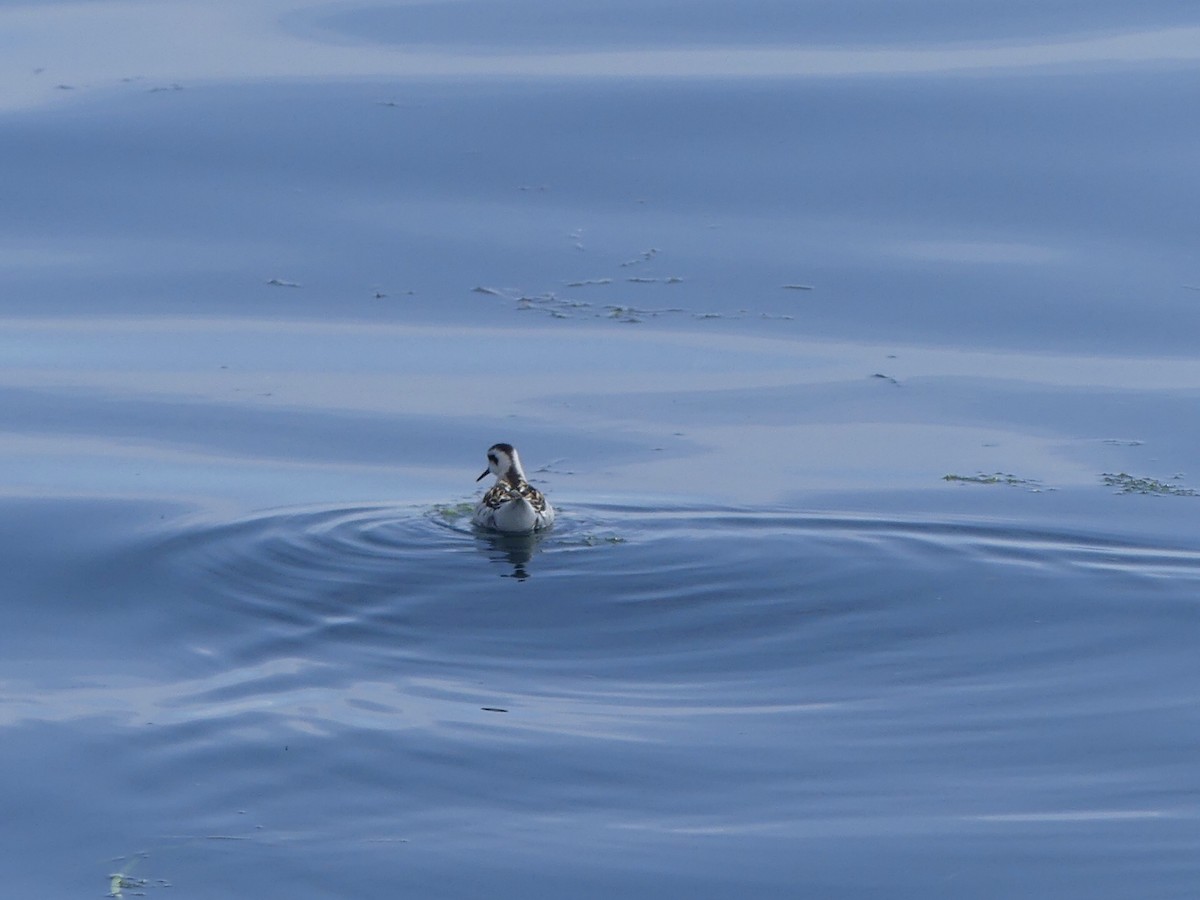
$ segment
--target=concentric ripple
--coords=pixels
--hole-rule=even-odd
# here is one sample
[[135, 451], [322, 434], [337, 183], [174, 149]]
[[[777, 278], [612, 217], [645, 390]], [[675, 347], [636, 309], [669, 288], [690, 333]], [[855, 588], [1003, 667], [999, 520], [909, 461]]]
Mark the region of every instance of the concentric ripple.
[[[1080, 854], [1092, 853], [1096, 829], [1144, 824], [1157, 829], [1147, 846], [1171, 847], [1195, 826], [1176, 800], [1200, 731], [1193, 719], [1200, 551], [1091, 534], [980, 522], [689, 508], [565, 506], [553, 531], [530, 541], [501, 540], [474, 533], [453, 510], [378, 505], [275, 510], [229, 522], [192, 522], [136, 551], [157, 592], [147, 618], [167, 624], [149, 645], [163, 677], [122, 687], [67, 687], [55, 708], [93, 711], [101, 701], [137, 731], [139, 784], [191, 834], [231, 834], [263, 846], [289, 847], [298, 861], [358, 848], [379, 868], [411, 875], [410, 856], [392, 857], [392, 837], [410, 838], [434, 885], [445, 870], [437, 848], [448, 847], [457, 863], [484, 847], [506, 861], [515, 841], [530, 849], [532, 870], [564, 855], [581, 864], [603, 845], [624, 859], [646, 852], [706, 866], [709, 848], [739, 841], [746, 861], [776, 861], [811, 842], [930, 834], [967, 861], [1038, 844], [1047, 826], [1077, 829], [1061, 839]], [[250, 808], [263, 830], [233, 811]]]
[[[970, 660], [972, 673], [1011, 665], [1014, 653], [1095, 653], [1121, 627], [1133, 627], [1154, 600], [1158, 614], [1179, 614], [1171, 602], [1200, 583], [1200, 553], [1077, 534], [1055, 533], [987, 524], [691, 509], [656, 511], [617, 506], [573, 507], [551, 532], [528, 539], [475, 533], [454, 510], [377, 506], [272, 511], [230, 523], [188, 528], [161, 544], [157, 555], [188, 598], [176, 612], [190, 619], [185, 633], [204, 636], [195, 648], [234, 667], [300, 659], [344, 673], [438, 680], [446, 676], [504, 685], [507, 691], [638, 689], [672, 702], [679, 684], [701, 684], [714, 703], [750, 702], [744, 686], [755, 683], [753, 702], [793, 702], [797, 676], [826, 686], [805, 702], [846, 695], [873, 659], [891, 658], [909, 678], [948, 677]], [[1031, 636], [1018, 633], [1034, 623], [1044, 626]], [[1083, 616], [1088, 627], [1064, 627]]]

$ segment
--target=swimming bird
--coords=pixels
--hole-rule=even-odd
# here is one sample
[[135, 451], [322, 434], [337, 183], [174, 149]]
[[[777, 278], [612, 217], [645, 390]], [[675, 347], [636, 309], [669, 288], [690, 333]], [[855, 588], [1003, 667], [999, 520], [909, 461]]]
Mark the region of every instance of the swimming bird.
[[496, 483], [484, 493], [475, 508], [471, 522], [481, 527], [508, 533], [527, 533], [548, 528], [554, 521], [555, 511], [543, 494], [527, 482], [516, 449], [508, 443], [496, 443], [487, 450], [488, 467], [475, 481], [481, 480], [490, 473], [496, 476]]

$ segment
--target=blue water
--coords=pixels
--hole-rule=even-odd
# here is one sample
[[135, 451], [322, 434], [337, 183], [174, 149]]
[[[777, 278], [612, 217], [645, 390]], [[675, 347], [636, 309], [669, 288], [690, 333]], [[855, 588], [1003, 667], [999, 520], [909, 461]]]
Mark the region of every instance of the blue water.
[[[1192, 897], [1197, 883], [1200, 587], [1196, 209], [1195, 12], [1187, 4], [977, 3], [418, 3], [116, 5], [0, 4], [0, 33], [10, 34], [1, 89], [0, 418], [0, 858], [13, 896], [312, 897]], [[554, 530], [533, 540], [475, 533], [465, 517], [488, 444], [511, 440], [560, 511]]]
[[[9, 850], [56, 865], [28, 883], [83, 888], [108, 853], [146, 851], [133, 875], [167, 879], [184, 895], [348, 896], [396, 885], [423, 896], [685, 892], [722, 898], [753, 890], [782, 897], [799, 884], [843, 895], [1083, 895], [1185, 896], [1194, 882], [1187, 855], [1195, 828], [1195, 605], [1200, 555], [1193, 545], [950, 519], [606, 506], [565, 508], [563, 525], [536, 542], [484, 537], [442, 512], [387, 505], [289, 508], [234, 518], [108, 508], [94, 501], [44, 505], [25, 536], [69, 553], [75, 571], [4, 609]], [[12, 504], [5, 519], [27, 513], [30, 504]]]

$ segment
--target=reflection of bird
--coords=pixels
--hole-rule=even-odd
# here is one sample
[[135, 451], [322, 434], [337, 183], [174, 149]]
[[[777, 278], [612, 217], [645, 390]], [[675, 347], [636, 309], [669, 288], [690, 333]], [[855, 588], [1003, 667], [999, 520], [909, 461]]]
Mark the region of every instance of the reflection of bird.
[[512, 578], [522, 582], [531, 576], [526, 566], [531, 560], [542, 538], [541, 532], [514, 533], [496, 532], [478, 532], [477, 537], [481, 540], [486, 541], [489, 549], [488, 557], [492, 561], [506, 567], [511, 567], [511, 572], [506, 571], [501, 577]]
[[482, 497], [475, 508], [472, 520], [477, 526], [508, 533], [527, 533], [547, 528], [553, 523], [555, 515], [554, 509], [541, 492], [533, 487], [526, 481], [516, 449], [511, 444], [497, 443], [487, 450], [488, 467], [477, 480], [481, 480], [490, 473], [496, 476], [496, 482]]

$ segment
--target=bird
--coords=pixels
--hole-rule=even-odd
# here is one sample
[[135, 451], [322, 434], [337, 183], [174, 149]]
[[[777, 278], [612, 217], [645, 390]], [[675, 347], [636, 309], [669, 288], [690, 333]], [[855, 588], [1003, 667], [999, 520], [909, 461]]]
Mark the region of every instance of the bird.
[[555, 516], [554, 508], [541, 492], [527, 482], [516, 449], [509, 443], [496, 443], [487, 450], [488, 467], [475, 481], [480, 481], [490, 473], [496, 476], [496, 482], [483, 495], [475, 507], [472, 519], [473, 524], [483, 528], [506, 533], [529, 533], [547, 528], [553, 523]]

